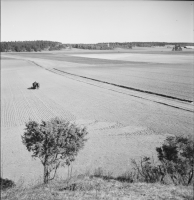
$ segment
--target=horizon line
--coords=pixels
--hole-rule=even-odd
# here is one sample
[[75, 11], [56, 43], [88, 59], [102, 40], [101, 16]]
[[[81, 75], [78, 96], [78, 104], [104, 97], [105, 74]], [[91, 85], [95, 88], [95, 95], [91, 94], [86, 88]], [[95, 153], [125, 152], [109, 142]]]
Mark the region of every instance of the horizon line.
[[43, 41], [58, 42], [64, 44], [92, 44], [107, 43], [139, 43], [137, 42], [152, 43], [150, 42], [155, 43], [190, 43], [194, 44], [194, 42], [168, 42], [152, 41], [138, 41], [128, 42], [130, 41], [120, 42], [116, 41], [114, 42], [110, 41], [112, 42], [104, 42], [88, 43], [80, 42], [82, 43], [78, 42], [72, 43], [66, 43], [57, 41], [47, 40], [16, 40], [18, 41], [14, 40], [16, 41], [0, 41], [1, 43], [4, 42], [28, 42], [39, 41]]

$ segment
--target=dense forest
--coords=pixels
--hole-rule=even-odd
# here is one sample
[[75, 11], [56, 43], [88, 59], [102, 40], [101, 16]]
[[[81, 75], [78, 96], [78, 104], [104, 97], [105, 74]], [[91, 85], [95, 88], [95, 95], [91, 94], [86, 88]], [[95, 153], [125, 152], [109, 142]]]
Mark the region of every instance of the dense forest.
[[187, 46], [194, 46], [194, 43], [177, 43], [157, 42], [125, 42], [121, 43], [117, 42], [104, 43], [90, 44], [63, 44], [59, 42], [48, 41], [44, 41], [40, 40], [41, 41], [25, 41], [5, 42], [1, 42], [0, 45], [0, 52], [35, 52], [45, 50], [51, 51], [54, 50], [60, 50], [64, 48], [76, 48], [81, 49], [102, 50], [107, 50], [117, 48], [131, 49], [134, 47], [150, 47], [170, 45], [178, 45], [182, 47]]
[[45, 41], [16, 41], [14, 42], [1, 42], [0, 45], [0, 52], [34, 52], [45, 50], [49, 50], [50, 51], [55, 50], [59, 50], [66, 47], [66, 46], [59, 42]]

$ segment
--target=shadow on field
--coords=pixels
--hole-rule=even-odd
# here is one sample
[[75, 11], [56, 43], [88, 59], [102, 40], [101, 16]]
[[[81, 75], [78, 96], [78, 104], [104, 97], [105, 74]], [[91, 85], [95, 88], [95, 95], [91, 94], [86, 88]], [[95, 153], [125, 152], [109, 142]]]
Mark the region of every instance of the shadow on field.
[[28, 87], [30, 88], [26, 88], [30, 90], [33, 89], [33, 90], [37, 88], [32, 87]]

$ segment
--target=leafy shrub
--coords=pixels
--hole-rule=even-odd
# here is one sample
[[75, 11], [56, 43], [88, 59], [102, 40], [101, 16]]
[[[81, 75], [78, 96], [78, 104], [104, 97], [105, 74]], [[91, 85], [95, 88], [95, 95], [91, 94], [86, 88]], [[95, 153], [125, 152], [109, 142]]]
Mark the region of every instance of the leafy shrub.
[[175, 137], [168, 137], [162, 147], [156, 148], [157, 154], [158, 152], [158, 157], [161, 163], [161, 165], [165, 171], [165, 173], [169, 175], [174, 184], [179, 184], [188, 185], [192, 183], [193, 179], [194, 171], [194, 140], [190, 137], [177, 136]]
[[134, 160], [131, 161], [134, 166], [136, 180], [151, 183], [158, 182], [165, 183], [168, 179], [175, 184], [188, 185], [193, 184], [194, 174], [194, 141], [191, 137], [177, 136], [167, 137], [164, 143], [161, 147], [156, 148], [157, 153], [159, 161], [158, 163], [154, 163], [153, 159], [149, 158], [150, 157], [145, 157], [138, 162]]
[[15, 186], [15, 184], [12, 180], [6, 179], [4, 179], [0, 177], [1, 190], [4, 190]]
[[28, 151], [33, 152], [32, 157], [38, 157], [41, 161], [44, 167], [44, 183], [48, 183], [48, 181], [54, 179], [57, 169], [61, 166], [65, 166], [65, 165], [69, 166], [71, 162], [75, 161], [75, 156], [77, 156], [79, 150], [83, 148], [86, 140], [85, 137], [87, 134], [86, 128], [81, 128], [64, 120], [58, 118], [54, 118], [49, 121], [42, 121], [40, 124], [35, 121], [29, 121], [26, 125], [25, 131], [22, 137], [22, 143], [26, 146]]

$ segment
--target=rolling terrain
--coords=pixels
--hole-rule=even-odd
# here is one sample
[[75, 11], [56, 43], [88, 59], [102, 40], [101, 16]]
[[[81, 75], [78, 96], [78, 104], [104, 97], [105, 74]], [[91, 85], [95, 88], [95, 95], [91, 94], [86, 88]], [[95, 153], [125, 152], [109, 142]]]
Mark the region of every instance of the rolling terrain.
[[[27, 180], [37, 179], [42, 173], [42, 167], [39, 161], [32, 160], [29, 154], [21, 142], [21, 134], [22, 136], [25, 123], [30, 119], [39, 121], [46, 120], [56, 116], [60, 117], [78, 124], [87, 126], [89, 132], [88, 139], [85, 148], [81, 151], [73, 165], [74, 171], [94, 170], [95, 168], [102, 167], [108, 171], [112, 171], [115, 175], [120, 174], [130, 168], [130, 162], [131, 158], [138, 158], [145, 155], [155, 156], [155, 147], [161, 144], [167, 135], [189, 135], [193, 134], [193, 110], [192, 106], [193, 88], [193, 71], [190, 54], [183, 56], [188, 56], [187, 62], [172, 63], [150, 62], [144, 62], [142, 55], [142, 60], [137, 62], [123, 59], [113, 60], [102, 54], [105, 58], [92, 58], [82, 53], [85, 57], [76, 54], [63, 52], [61, 53], [6, 53], [2, 54], [1, 65], [1, 119], [2, 169], [2, 173], [7, 177], [11, 179], [18, 180], [22, 175]], [[144, 91], [150, 91], [154, 93], [175, 97], [175, 99], [157, 95], [142, 92], [120, 87], [118, 86], [125, 86]], [[35, 90], [29, 89], [34, 81], [40, 82], [40, 90]]]
[[127, 52], [121, 53], [114, 52], [110, 53], [96, 53], [91, 51], [89, 54], [86, 50], [86, 53], [60, 53], [19, 53], [16, 55], [26, 58], [35, 58], [60, 62], [62, 62], [54, 67], [56, 69], [76, 75], [98, 80], [102, 82], [106, 82], [150, 93], [157, 94], [179, 99], [184, 101], [193, 102], [194, 91], [193, 76], [194, 72], [193, 65], [193, 56], [192, 52], [153, 52], [146, 53], [140, 51], [131, 53]]

